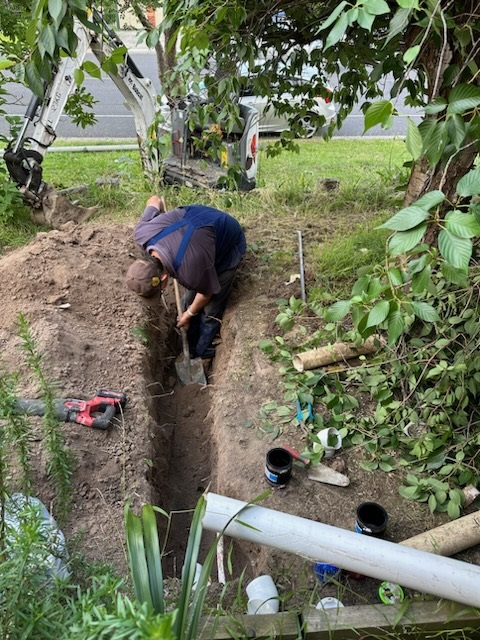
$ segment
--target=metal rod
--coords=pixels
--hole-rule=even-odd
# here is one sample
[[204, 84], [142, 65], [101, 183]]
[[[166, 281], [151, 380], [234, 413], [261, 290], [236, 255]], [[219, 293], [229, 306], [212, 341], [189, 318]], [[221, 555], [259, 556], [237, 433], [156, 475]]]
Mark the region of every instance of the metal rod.
[[298, 245], [300, 268], [301, 295], [302, 302], [306, 303], [305, 279], [304, 269], [303, 250], [302, 235], [300, 230], [297, 230], [298, 240]]

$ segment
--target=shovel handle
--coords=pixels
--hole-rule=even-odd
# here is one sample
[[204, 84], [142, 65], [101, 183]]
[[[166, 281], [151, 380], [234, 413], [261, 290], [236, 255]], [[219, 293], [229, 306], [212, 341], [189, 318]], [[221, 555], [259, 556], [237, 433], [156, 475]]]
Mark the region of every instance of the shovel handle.
[[310, 460], [307, 458], [303, 456], [294, 448], [290, 446], [285, 444], [281, 444], [280, 446], [291, 454], [293, 458], [297, 460], [306, 466], [310, 465]]
[[182, 312], [181, 302], [179, 289], [178, 282], [176, 279], [173, 280], [174, 284], [174, 288], [177, 311], [177, 312], [179, 316], [183, 313]]
[[[185, 365], [189, 367], [190, 365], [190, 353], [187, 334], [185, 327], [180, 327], [180, 331], [182, 340], [182, 346], [184, 355]], [[182, 314], [182, 311], [180, 295], [178, 283], [176, 279], [174, 279], [174, 288], [176, 304], [177, 308], [177, 312], [179, 316]]]

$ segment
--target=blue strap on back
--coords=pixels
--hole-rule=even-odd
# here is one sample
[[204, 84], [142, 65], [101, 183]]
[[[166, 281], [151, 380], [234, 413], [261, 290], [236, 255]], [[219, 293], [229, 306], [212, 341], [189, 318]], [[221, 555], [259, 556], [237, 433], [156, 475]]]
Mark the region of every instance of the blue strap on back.
[[177, 273], [192, 235], [196, 227], [190, 224], [188, 220], [182, 219], [167, 227], [157, 234], [146, 243], [148, 245], [154, 244], [171, 233], [184, 226], [189, 225], [183, 237], [178, 249], [177, 253], [173, 262], [173, 268]]

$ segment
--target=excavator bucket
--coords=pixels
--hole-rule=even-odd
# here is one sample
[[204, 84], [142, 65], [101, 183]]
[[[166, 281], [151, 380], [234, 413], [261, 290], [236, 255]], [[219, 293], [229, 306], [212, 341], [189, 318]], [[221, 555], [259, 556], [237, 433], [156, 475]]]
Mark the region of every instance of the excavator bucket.
[[58, 229], [67, 222], [73, 221], [78, 224], [87, 221], [98, 209], [98, 207], [84, 207], [74, 204], [65, 196], [51, 185], [47, 185], [41, 195], [43, 195], [40, 208], [33, 208], [31, 214], [32, 219], [36, 224], [40, 224], [54, 229]]

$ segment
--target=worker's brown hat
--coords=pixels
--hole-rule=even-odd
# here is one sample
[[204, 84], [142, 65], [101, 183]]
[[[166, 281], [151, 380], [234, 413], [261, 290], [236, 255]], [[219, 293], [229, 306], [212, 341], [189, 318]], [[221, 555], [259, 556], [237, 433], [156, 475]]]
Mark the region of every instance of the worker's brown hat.
[[152, 297], [157, 291], [161, 291], [161, 278], [162, 272], [159, 266], [152, 262], [147, 260], [137, 259], [129, 268], [126, 275], [126, 283], [129, 288], [136, 293], [144, 297]]

